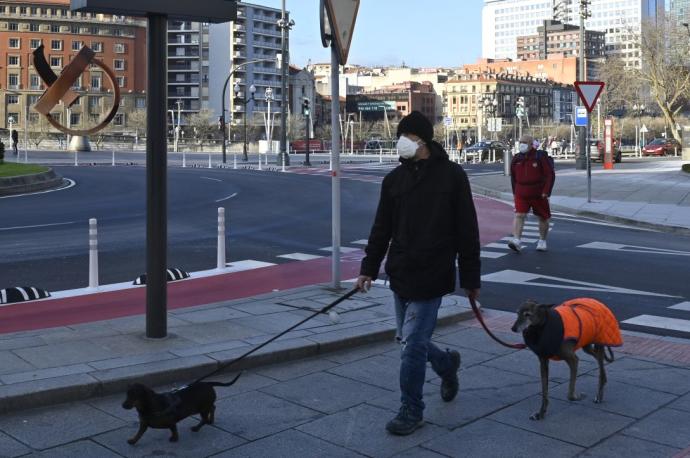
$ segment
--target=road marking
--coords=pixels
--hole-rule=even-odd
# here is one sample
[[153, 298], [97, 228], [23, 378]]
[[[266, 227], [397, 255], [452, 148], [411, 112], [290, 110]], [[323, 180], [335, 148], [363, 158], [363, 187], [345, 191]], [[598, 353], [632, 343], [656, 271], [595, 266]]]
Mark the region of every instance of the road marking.
[[228, 196], [215, 201], [217, 203], [233, 198], [239, 194], [236, 192]]
[[280, 258], [291, 259], [301, 261], [316, 259], [324, 257], [323, 256], [307, 254], [303, 253], [292, 253], [290, 254], [279, 255], [276, 257]]
[[510, 250], [510, 248], [507, 244], [497, 243], [490, 243], [486, 245], [483, 247], [488, 248], [493, 248]]
[[682, 302], [669, 307], [670, 309], [686, 311], [690, 311], [690, 301], [685, 301], [687, 302]]
[[[538, 241], [538, 239], [534, 238], [521, 238], [520, 241], [524, 243], [533, 243]], [[508, 242], [512, 241], [515, 238], [513, 237], [505, 237], [500, 240], [502, 240]]]
[[509, 253], [503, 253], [480, 250], [480, 257], [485, 258], [494, 259], [502, 257], [508, 254]]
[[368, 240], [366, 239], [359, 239], [361, 240], [352, 241], [351, 244], [362, 245], [366, 245], [368, 244]]
[[592, 291], [600, 292], [626, 294], [661, 297], [679, 297], [670, 295], [623, 288], [613, 286], [594, 283], [573, 280], [568, 278], [564, 278], [511, 270], [505, 270], [481, 276], [483, 281], [508, 284], [519, 284], [527, 286], [538, 286], [552, 288]]
[[586, 248], [603, 250], [627, 252], [649, 254], [661, 254], [681, 256], [690, 256], [690, 252], [649, 247], [601, 242], [591, 242], [577, 247], [582, 248]]
[[641, 315], [622, 321], [622, 323], [670, 330], [686, 332], [690, 332], [690, 320], [686, 320], [650, 315]]
[[49, 193], [54, 192], [65, 190], [73, 187], [77, 184], [74, 180], [66, 178], [62, 178], [69, 183], [68, 185], [54, 189], [47, 190], [21, 194], [16, 194], [5, 196], [0, 197], [0, 199], [3, 199], [19, 197], [32, 195]]
[[209, 177], [205, 177], [203, 176], [199, 178], [213, 181], [220, 182], [223, 180]]
[[54, 223], [38, 225], [18, 226], [14, 227], [10, 227], [0, 228], [0, 231], [6, 231], [24, 229], [38, 228], [45, 227], [49, 227], [74, 224], [77, 222], [73, 221], [72, 222]]
[[566, 217], [567, 215], [563, 216], [554, 217], [555, 219], [572, 222], [611, 227], [615, 228], [630, 229], [641, 231], [652, 232], [660, 232], [654, 229], [644, 228], [632, 225], [628, 225], [620, 224], [605, 222], [595, 221], [583, 218], [570, 217]]
[[275, 263], [270, 263], [261, 261], [251, 260], [242, 260], [225, 264], [227, 267], [231, 269], [232, 272], [255, 269], [259, 268], [268, 267], [276, 265]]
[[[349, 253], [362, 250], [359, 248], [347, 247], [341, 246], [340, 248], [340, 252], [343, 253]], [[333, 249], [330, 245], [329, 247], [324, 247], [319, 249], [319, 250], [324, 251], [333, 251]]]

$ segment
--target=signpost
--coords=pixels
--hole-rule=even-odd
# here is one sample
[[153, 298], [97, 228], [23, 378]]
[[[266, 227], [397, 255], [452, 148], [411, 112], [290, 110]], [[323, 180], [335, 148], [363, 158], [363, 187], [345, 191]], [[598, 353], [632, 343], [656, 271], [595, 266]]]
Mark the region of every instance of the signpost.
[[167, 334], [167, 189], [167, 140], [166, 136], [167, 88], [167, 19], [180, 19], [204, 22], [228, 22], [236, 19], [238, 5], [232, 0], [173, 0], [71, 0], [72, 11], [131, 16], [145, 16], [148, 22], [147, 33], [147, 171], [147, 243], [146, 266], [147, 277], [146, 294], [146, 336], [150, 338], [164, 338]]
[[360, 0], [320, 0], [319, 9], [320, 16], [321, 36], [323, 47], [331, 47], [331, 92], [332, 104], [331, 111], [332, 151], [331, 155], [332, 159], [332, 287], [340, 289], [340, 234], [341, 230], [340, 215], [341, 211], [340, 198], [340, 131], [339, 116], [340, 112], [339, 85], [339, 66], [344, 65], [347, 61]]
[[643, 124], [640, 130], [642, 147], [643, 147], [646, 145], [645, 140], [645, 136], [644, 134], [648, 132], [648, 129], [645, 124]]
[[[590, 115], [597, 102], [600, 95], [603, 90], [605, 83], [596, 81], [575, 81], [575, 87], [580, 99], [585, 107], [587, 112], [586, 127], [585, 156], [587, 176], [588, 203], [591, 203], [591, 178], [590, 129], [591, 124], [590, 119]], [[583, 154], [581, 151], [580, 156]]]

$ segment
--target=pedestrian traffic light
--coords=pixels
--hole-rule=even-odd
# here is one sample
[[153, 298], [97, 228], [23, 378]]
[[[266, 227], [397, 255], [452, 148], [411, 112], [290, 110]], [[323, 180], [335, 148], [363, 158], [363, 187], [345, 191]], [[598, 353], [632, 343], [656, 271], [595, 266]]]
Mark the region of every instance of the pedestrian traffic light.
[[310, 102], [308, 98], [304, 98], [303, 103], [303, 113], [305, 116], [309, 116], [310, 112], [310, 106], [309, 108]]

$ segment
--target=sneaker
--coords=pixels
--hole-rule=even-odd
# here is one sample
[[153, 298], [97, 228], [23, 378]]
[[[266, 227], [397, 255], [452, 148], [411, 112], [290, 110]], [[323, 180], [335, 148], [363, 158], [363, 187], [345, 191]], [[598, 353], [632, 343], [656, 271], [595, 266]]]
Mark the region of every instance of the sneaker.
[[508, 247], [510, 248], [517, 253], [521, 253], [521, 243], [520, 239], [516, 238], [513, 238], [510, 242], [509, 240]]
[[410, 434], [425, 424], [421, 415], [414, 415], [408, 406], [403, 405], [394, 419], [393, 419], [386, 424], [386, 429], [389, 433], [402, 436]]
[[547, 247], [546, 240], [540, 239], [537, 244], [536, 249], [538, 251], [544, 252], [547, 251]]
[[449, 356], [451, 360], [452, 368], [452, 372], [447, 376], [442, 378], [441, 391], [441, 396], [444, 402], [451, 402], [457, 395], [459, 387], [458, 372], [461, 362], [461, 357], [459, 353], [460, 352], [447, 350]]

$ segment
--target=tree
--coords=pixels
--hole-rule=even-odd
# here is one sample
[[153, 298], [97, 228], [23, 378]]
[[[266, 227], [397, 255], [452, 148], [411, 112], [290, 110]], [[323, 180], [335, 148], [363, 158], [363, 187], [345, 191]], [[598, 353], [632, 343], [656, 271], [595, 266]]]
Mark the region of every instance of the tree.
[[213, 112], [208, 109], [203, 109], [196, 113], [192, 114], [189, 118], [189, 124], [192, 129], [193, 136], [197, 141], [200, 147], [203, 147], [204, 141], [212, 138], [214, 132], [219, 131], [217, 122], [215, 122]]
[[146, 131], [146, 123], [147, 113], [145, 109], [139, 108], [129, 113], [126, 117], [126, 127], [134, 130], [134, 134], [137, 138]]
[[631, 108], [631, 101], [636, 101], [640, 100], [640, 80], [631, 69], [627, 68], [624, 61], [619, 56], [608, 56], [604, 61], [600, 68], [599, 75], [599, 79], [605, 83], [605, 88], [600, 98], [600, 104], [603, 114], [617, 113], [624, 112]]
[[37, 149], [42, 142], [47, 139], [49, 135], [48, 130], [48, 123], [44, 117], [40, 115], [36, 116], [30, 116], [29, 121], [29, 130], [27, 134], [29, 143], [30, 143]]
[[638, 37], [642, 66], [633, 71], [637, 78], [648, 85], [652, 97], [658, 106], [666, 123], [675, 139], [681, 141], [680, 134], [675, 129], [677, 117], [686, 105], [690, 95], [690, 70], [688, 66], [688, 53], [690, 49], [690, 43], [683, 29], [667, 19], [659, 19], [657, 23], [648, 22], [643, 24], [641, 32]]

